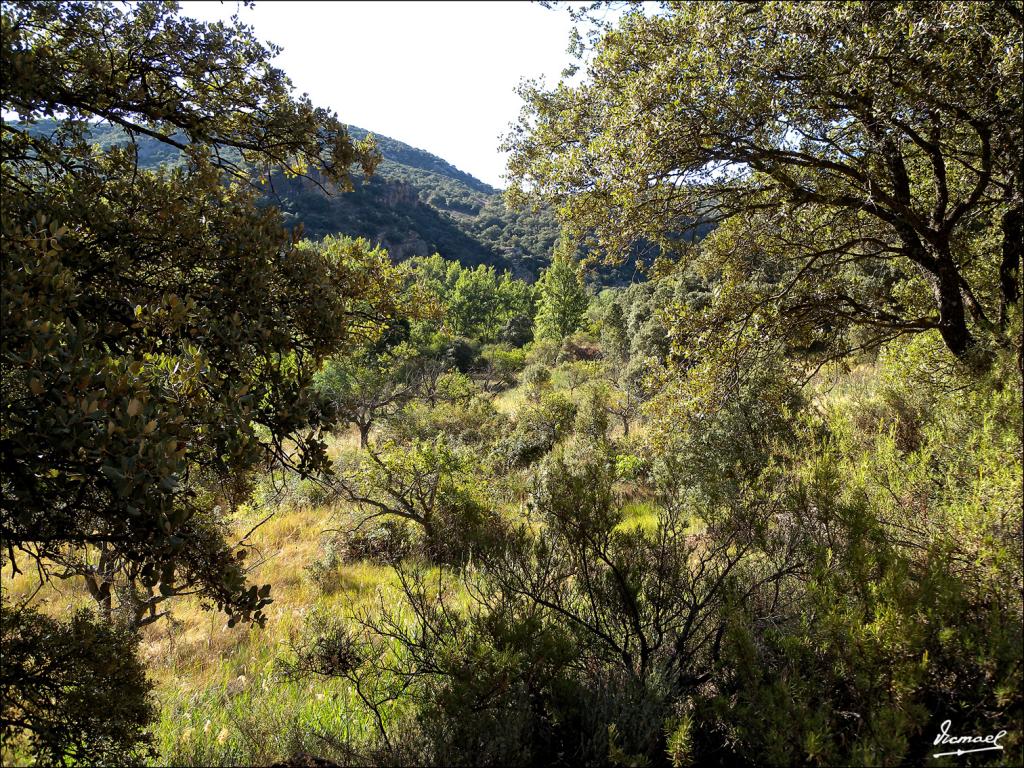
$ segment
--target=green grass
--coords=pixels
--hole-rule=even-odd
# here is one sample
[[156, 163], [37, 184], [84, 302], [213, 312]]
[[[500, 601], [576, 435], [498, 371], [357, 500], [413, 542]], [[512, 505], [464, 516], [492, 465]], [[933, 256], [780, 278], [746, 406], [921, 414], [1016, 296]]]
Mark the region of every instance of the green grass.
[[[328, 755], [332, 746], [315, 736], [318, 732], [358, 740], [371, 736], [375, 725], [347, 682], [338, 680], [306, 680], [296, 682], [283, 678], [280, 661], [291, 655], [290, 641], [299, 639], [308, 613], [316, 608], [341, 617], [378, 604], [378, 590], [391, 591], [394, 578], [389, 568], [363, 563], [338, 566], [337, 588], [325, 596], [311, 580], [305, 569], [319, 554], [320, 531], [331, 526], [343, 511], [335, 507], [282, 506], [251, 538], [263, 561], [251, 574], [252, 583], [271, 583], [274, 602], [268, 607], [266, 627], [239, 626], [227, 628], [225, 615], [204, 609], [195, 598], [177, 598], [169, 616], [143, 629], [140, 654], [146, 663], [160, 714], [152, 732], [158, 754], [151, 762], [155, 765], [259, 765], [281, 760], [300, 752]], [[59, 616], [93, 605], [81, 578], [47, 584], [32, 601], [48, 613]], [[9, 599], [22, 601], [38, 586], [32, 572], [4, 579]], [[247, 530], [266, 510], [250, 510], [238, 522], [238, 528]]]
[[[344, 757], [337, 742], [366, 743], [377, 733], [374, 720], [347, 681], [339, 679], [287, 679], [281, 661], [293, 657], [292, 643], [299, 640], [313, 610], [340, 618], [377, 610], [382, 603], [389, 609], [403, 610], [396, 589], [397, 578], [390, 568], [363, 562], [336, 565], [334, 574], [315, 582], [307, 568], [322, 556], [323, 531], [338, 528], [353, 511], [343, 504], [317, 496], [315, 488], [293, 481], [281, 496], [268, 489], [256, 493], [252, 506], [242, 506], [233, 525], [241, 533], [274, 512], [249, 538], [253, 546], [251, 583], [271, 585], [272, 604], [266, 609], [266, 627], [239, 625], [229, 629], [224, 614], [203, 608], [201, 601], [191, 597], [175, 598], [169, 616], [143, 629], [140, 653], [153, 683], [159, 717], [151, 730], [157, 755], [149, 762], [154, 765], [261, 765], [306, 753], [341, 761]], [[93, 603], [81, 578], [51, 582], [37, 592], [32, 602], [51, 615], [64, 616]], [[647, 501], [626, 503], [622, 527], [639, 526], [651, 531], [656, 524], [657, 508]], [[6, 599], [22, 602], [38, 587], [33, 571], [5, 579]], [[495, 398], [498, 409], [512, 414], [529, 403], [521, 388], [512, 388]], [[349, 431], [335, 436], [327, 450], [334, 456], [359, 444], [356, 432]], [[445, 579], [452, 605], [467, 608], [469, 597], [460, 583]], [[521, 499], [501, 505], [510, 520], [523, 514]], [[436, 568], [427, 572], [428, 584], [436, 584]]]

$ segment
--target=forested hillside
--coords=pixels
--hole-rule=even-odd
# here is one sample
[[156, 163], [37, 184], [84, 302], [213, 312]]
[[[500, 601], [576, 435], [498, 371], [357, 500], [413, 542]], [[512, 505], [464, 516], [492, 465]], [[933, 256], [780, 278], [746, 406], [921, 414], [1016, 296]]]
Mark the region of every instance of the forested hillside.
[[[706, 2], [571, 6], [579, 75], [551, 87], [523, 80], [521, 121], [508, 134], [510, 197], [558, 216], [514, 217], [492, 190], [433, 156], [381, 137], [376, 147], [295, 90], [249, 26], [188, 19], [174, 3], [61, 2], [3, 4], [2, 51], [2, 166], [0, 364], [0, 761], [3, 765], [302, 766], [995, 766], [1024, 764], [1024, 165], [1024, 2]], [[658, 252], [646, 281], [597, 287], [583, 254], [613, 271], [636, 252]]]
[[[345, 195], [313, 174], [310, 179], [288, 178], [274, 170], [265, 189], [265, 202], [281, 208], [287, 227], [301, 223], [306, 236], [318, 239], [332, 233], [366, 238], [385, 247], [396, 261], [436, 253], [469, 266], [490, 265], [533, 281], [548, 261], [559, 231], [553, 215], [549, 211], [510, 210], [497, 190], [431, 154], [386, 137], [373, 136], [383, 158], [374, 175], [367, 180], [358, 175], [353, 177], [354, 191]], [[135, 136], [140, 168], [152, 170], [162, 165], [179, 166], [184, 162], [180, 149], [145, 135]], [[89, 127], [88, 140], [104, 148], [128, 144], [129, 140], [122, 127], [99, 122]], [[631, 267], [627, 270], [605, 270], [602, 281], [614, 283], [642, 278]], [[54, 120], [44, 120], [31, 125], [30, 132], [48, 136], [59, 126]], [[366, 130], [349, 126], [353, 140], [366, 138]], [[225, 152], [226, 159], [237, 159], [237, 153]]]

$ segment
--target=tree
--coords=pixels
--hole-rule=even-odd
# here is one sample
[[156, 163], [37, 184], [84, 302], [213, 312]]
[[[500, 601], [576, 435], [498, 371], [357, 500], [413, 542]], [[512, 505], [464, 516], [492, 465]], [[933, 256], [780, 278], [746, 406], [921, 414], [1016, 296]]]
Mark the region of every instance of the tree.
[[566, 249], [559, 247], [555, 252], [550, 266], [544, 270], [538, 283], [539, 303], [536, 325], [537, 338], [561, 341], [580, 327], [587, 308], [588, 299], [578, 266], [572, 256]]
[[415, 439], [409, 444], [389, 443], [379, 447], [373, 446], [353, 462], [344, 467], [339, 476], [339, 486], [346, 499], [357, 504], [365, 512], [356, 530], [377, 519], [409, 521], [419, 527], [423, 533], [425, 554], [433, 561], [452, 564], [465, 561], [475, 549], [491, 546], [500, 533], [501, 523], [483, 504], [478, 494], [480, 468], [470, 452], [453, 447], [444, 435], [436, 435], [430, 440]]
[[493, 267], [481, 265], [474, 269], [463, 269], [460, 273], [449, 302], [449, 319], [456, 334], [466, 336], [478, 336], [486, 329], [493, 331], [497, 323], [498, 305], [497, 279]]
[[5, 661], [0, 669], [0, 735], [6, 751], [26, 738], [29, 747], [45, 764], [58, 765], [89, 763], [112, 765], [137, 765], [146, 751], [141, 748], [150, 741], [144, 730], [155, 712], [150, 696], [151, 685], [136, 654], [137, 636], [127, 628], [110, 626], [83, 611], [62, 622], [25, 607], [6, 607], [0, 614], [0, 653]]
[[[722, 280], [715, 312], [680, 323], [687, 332], [715, 321], [734, 331], [731, 340], [752, 347], [783, 331], [800, 348], [834, 355], [896, 336], [936, 329], [953, 356], [984, 365], [987, 345], [1010, 346], [1010, 315], [1019, 310], [1022, 230], [1022, 5], [1018, 1], [998, 4], [957, 2], [911, 4], [663, 3], [661, 13], [648, 15], [638, 3], [597, 40], [584, 82], [545, 91], [527, 83], [522, 93], [528, 103], [518, 129], [507, 139], [515, 198], [528, 188], [560, 210], [568, 237], [587, 242], [617, 260], [637, 241], [647, 240], [686, 263], [704, 256], [704, 273]], [[684, 233], [715, 223], [720, 227], [700, 249], [689, 243]], [[752, 322], [762, 327], [745, 339], [742, 328]]]
[[[377, 160], [371, 145], [355, 145], [333, 115], [292, 97], [288, 80], [267, 62], [275, 50], [261, 45], [243, 25], [204, 24], [178, 16], [174, 4], [145, 4], [132, 9], [86, 3], [6, 5], [3, 12], [3, 106], [30, 124], [5, 122], [2, 133], [3, 191], [3, 457], [6, 468], [0, 532], [16, 569], [15, 549], [43, 561], [70, 548], [107, 543], [122, 562], [139, 564], [144, 583], [171, 588], [179, 570], [234, 616], [258, 618], [267, 593], [246, 587], [239, 560], [220, 538], [192, 535], [188, 520], [204, 513], [199, 477], [239, 477], [270, 462], [311, 473], [326, 465], [307, 389], [321, 358], [345, 347], [364, 322], [382, 314], [390, 281], [382, 262], [357, 251], [342, 255], [295, 247], [274, 209], [257, 209], [249, 169], [281, 164], [295, 173], [314, 173], [326, 183], [349, 184], [347, 167], [358, 159], [368, 171]], [[131, 146], [95, 153], [85, 140], [86, 119], [97, 117], [184, 150], [188, 165], [171, 171], [142, 172]], [[30, 121], [60, 112], [67, 118], [49, 137], [32, 134]]]
[[533, 311], [533, 288], [523, 281], [515, 279], [507, 272], [499, 275], [493, 266], [481, 265], [471, 269], [436, 255], [428, 258], [418, 257], [407, 262], [408, 275], [425, 295], [431, 295], [446, 311], [446, 327], [453, 334], [490, 341], [505, 333], [505, 328], [513, 322], [508, 334], [518, 339], [523, 335], [521, 318], [526, 318], [527, 326]]
[[393, 415], [415, 394], [416, 384], [411, 367], [409, 350], [403, 344], [399, 349], [381, 350], [366, 348], [354, 354], [341, 355], [329, 359], [316, 377], [315, 385], [319, 394], [327, 402], [333, 419], [344, 424], [355, 424], [359, 431], [361, 448], [368, 447], [370, 431], [376, 423]]
[[615, 367], [614, 362], [609, 366], [607, 382], [606, 405], [608, 412], [621, 420], [624, 436], [628, 438], [631, 423], [640, 416], [644, 403], [652, 398], [654, 394], [649, 378], [657, 375], [660, 367], [657, 359], [649, 358], [635, 358], [622, 367]]
[[608, 309], [601, 326], [601, 336], [602, 350], [606, 358], [615, 365], [621, 365], [628, 361], [629, 357], [630, 347], [625, 318], [621, 306], [618, 302], [613, 302]]
[[[313, 474], [329, 466], [309, 384], [323, 357], [349, 347], [365, 325], [387, 316], [391, 278], [382, 263], [357, 250], [342, 256], [296, 245], [297, 233], [286, 232], [275, 209], [257, 207], [258, 177], [279, 166], [335, 190], [351, 186], [348, 168], [357, 162], [369, 173], [380, 158], [370, 142], [354, 143], [334, 115], [292, 95], [288, 78], [268, 63], [277, 49], [263, 45], [240, 22], [207, 24], [180, 17], [173, 2], [129, 6], [70, 2], [3, 5], [1, 108], [19, 117], [0, 128], [2, 175], [2, 395], [0, 454], [5, 468], [0, 501], [0, 537], [12, 572], [33, 560], [42, 577], [93, 573], [97, 602], [107, 615], [117, 574], [145, 600], [193, 589], [236, 620], [262, 621], [270, 590], [247, 584], [243, 547], [227, 543], [219, 513], [244, 498], [247, 478], [269, 466]], [[140, 169], [134, 139], [148, 136], [184, 153], [182, 166], [152, 171]], [[89, 145], [86, 132], [97, 118], [124, 129], [131, 143], [102, 152]], [[122, 717], [97, 694], [84, 728], [101, 734], [103, 718]], [[81, 736], [81, 761], [105, 762], [101, 742]], [[33, 132], [33, 122], [58, 115], [63, 119], [51, 133]], [[5, 665], [29, 662], [5, 655]]]

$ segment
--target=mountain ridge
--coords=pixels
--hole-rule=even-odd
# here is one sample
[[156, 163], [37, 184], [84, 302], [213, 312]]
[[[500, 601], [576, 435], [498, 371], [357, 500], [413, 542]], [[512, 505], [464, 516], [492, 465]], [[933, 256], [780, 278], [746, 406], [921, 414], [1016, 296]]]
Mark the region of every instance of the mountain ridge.
[[[561, 229], [550, 209], [512, 211], [505, 203], [502, 192], [428, 151], [351, 124], [348, 133], [357, 141], [372, 132], [383, 159], [369, 180], [355, 174], [352, 192], [327, 194], [313, 179], [289, 178], [274, 172], [264, 187], [263, 203], [278, 206], [287, 227], [302, 226], [303, 234], [315, 239], [338, 234], [364, 238], [387, 249], [396, 263], [415, 256], [441, 255], [469, 267], [487, 265], [532, 282], [547, 265]], [[173, 166], [184, 162], [179, 149], [146, 135], [134, 136], [140, 167], [150, 169], [165, 165]], [[103, 149], [132, 141], [121, 127], [100, 121], [89, 125], [89, 139]], [[617, 269], [601, 268], [595, 278], [600, 285], [619, 285], [636, 281], [635, 264], [628, 262]], [[30, 133], [47, 135], [59, 126], [58, 120], [46, 119], [30, 124]]]

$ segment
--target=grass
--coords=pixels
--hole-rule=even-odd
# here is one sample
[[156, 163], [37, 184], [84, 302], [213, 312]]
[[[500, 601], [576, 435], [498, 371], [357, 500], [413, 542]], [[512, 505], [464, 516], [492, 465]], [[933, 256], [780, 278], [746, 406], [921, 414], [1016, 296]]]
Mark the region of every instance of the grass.
[[[379, 589], [388, 589], [394, 578], [389, 568], [363, 563], [337, 566], [337, 588], [325, 595], [311, 580], [305, 568], [319, 556], [321, 530], [332, 526], [343, 509], [285, 504], [251, 538], [259, 563], [250, 576], [253, 583], [271, 585], [274, 602], [268, 608], [265, 628], [244, 625], [228, 628], [223, 613], [203, 609], [199, 600], [191, 597], [176, 598], [171, 615], [143, 629], [140, 654], [146, 663], [161, 716], [152, 731], [158, 753], [154, 765], [237, 765], [268, 764], [301, 752], [324, 754], [331, 746], [315, 736], [318, 732], [359, 738], [370, 734], [374, 726], [347, 682], [333, 680], [293, 682], [282, 677], [280, 661], [291, 654], [290, 642], [300, 636], [307, 614], [316, 608], [342, 617], [376, 602]], [[44, 586], [32, 601], [48, 614], [60, 616], [93, 604], [80, 577]], [[3, 579], [8, 599], [21, 603], [37, 589], [34, 572]], [[242, 532], [257, 522], [263, 510], [247, 510], [236, 522]]]
[[[233, 525], [241, 535], [274, 511], [251, 535], [251, 583], [271, 585], [272, 604], [267, 608], [265, 628], [242, 625], [228, 628], [224, 614], [207, 609], [194, 597], [175, 598], [170, 615], [142, 629], [140, 652], [152, 681], [160, 717], [152, 729], [157, 756], [150, 762], [155, 765], [263, 765], [305, 753], [341, 760], [335, 739], [361, 741], [375, 734], [375, 724], [347, 681], [331, 679], [294, 681], [283, 676], [281, 661], [293, 655], [291, 644], [301, 636], [308, 616], [315, 610], [341, 618], [379, 606], [382, 597], [388, 607], [401, 604], [394, 596], [396, 577], [390, 568], [364, 562], [335, 565], [333, 577], [313, 579], [307, 567], [322, 557], [323, 531], [334, 529], [352, 511], [319, 493], [317, 487], [296, 482], [282, 495], [267, 489], [257, 493], [252, 507], [242, 507]], [[32, 602], [50, 615], [65, 616], [81, 607], [95, 607], [81, 577], [49, 583], [39, 590], [34, 572], [4, 579], [5, 599], [21, 603], [34, 594]], [[646, 501], [626, 504], [622, 526], [640, 526], [649, 531], [656, 525], [657, 508]], [[530, 402], [518, 386], [496, 396], [495, 405], [504, 413], [514, 413]], [[351, 430], [335, 435], [327, 449], [332, 458], [358, 446], [358, 432]], [[459, 605], [468, 598], [451, 581], [453, 604]], [[508, 505], [511, 516], [522, 512], [518, 503]]]
[[289, 681], [282, 676], [280, 661], [291, 655], [290, 644], [301, 635], [307, 614], [316, 609], [340, 616], [368, 607], [392, 580], [390, 569], [366, 563], [337, 566], [336, 588], [325, 594], [312, 582], [305, 568], [319, 556], [319, 532], [335, 524], [338, 508], [283, 508], [253, 535], [254, 543], [266, 560], [252, 574], [253, 583], [270, 583], [273, 598], [265, 628], [241, 627], [227, 628], [221, 616], [202, 610], [194, 600], [175, 607], [174, 620], [179, 626], [173, 634], [167, 626], [147, 632], [143, 650], [156, 685], [161, 715], [155, 734], [161, 762], [179, 765], [226, 765], [265, 764], [304, 752], [322, 754], [328, 745], [314, 736], [318, 732], [356, 737], [369, 736], [374, 726], [347, 682], [335, 680]]

